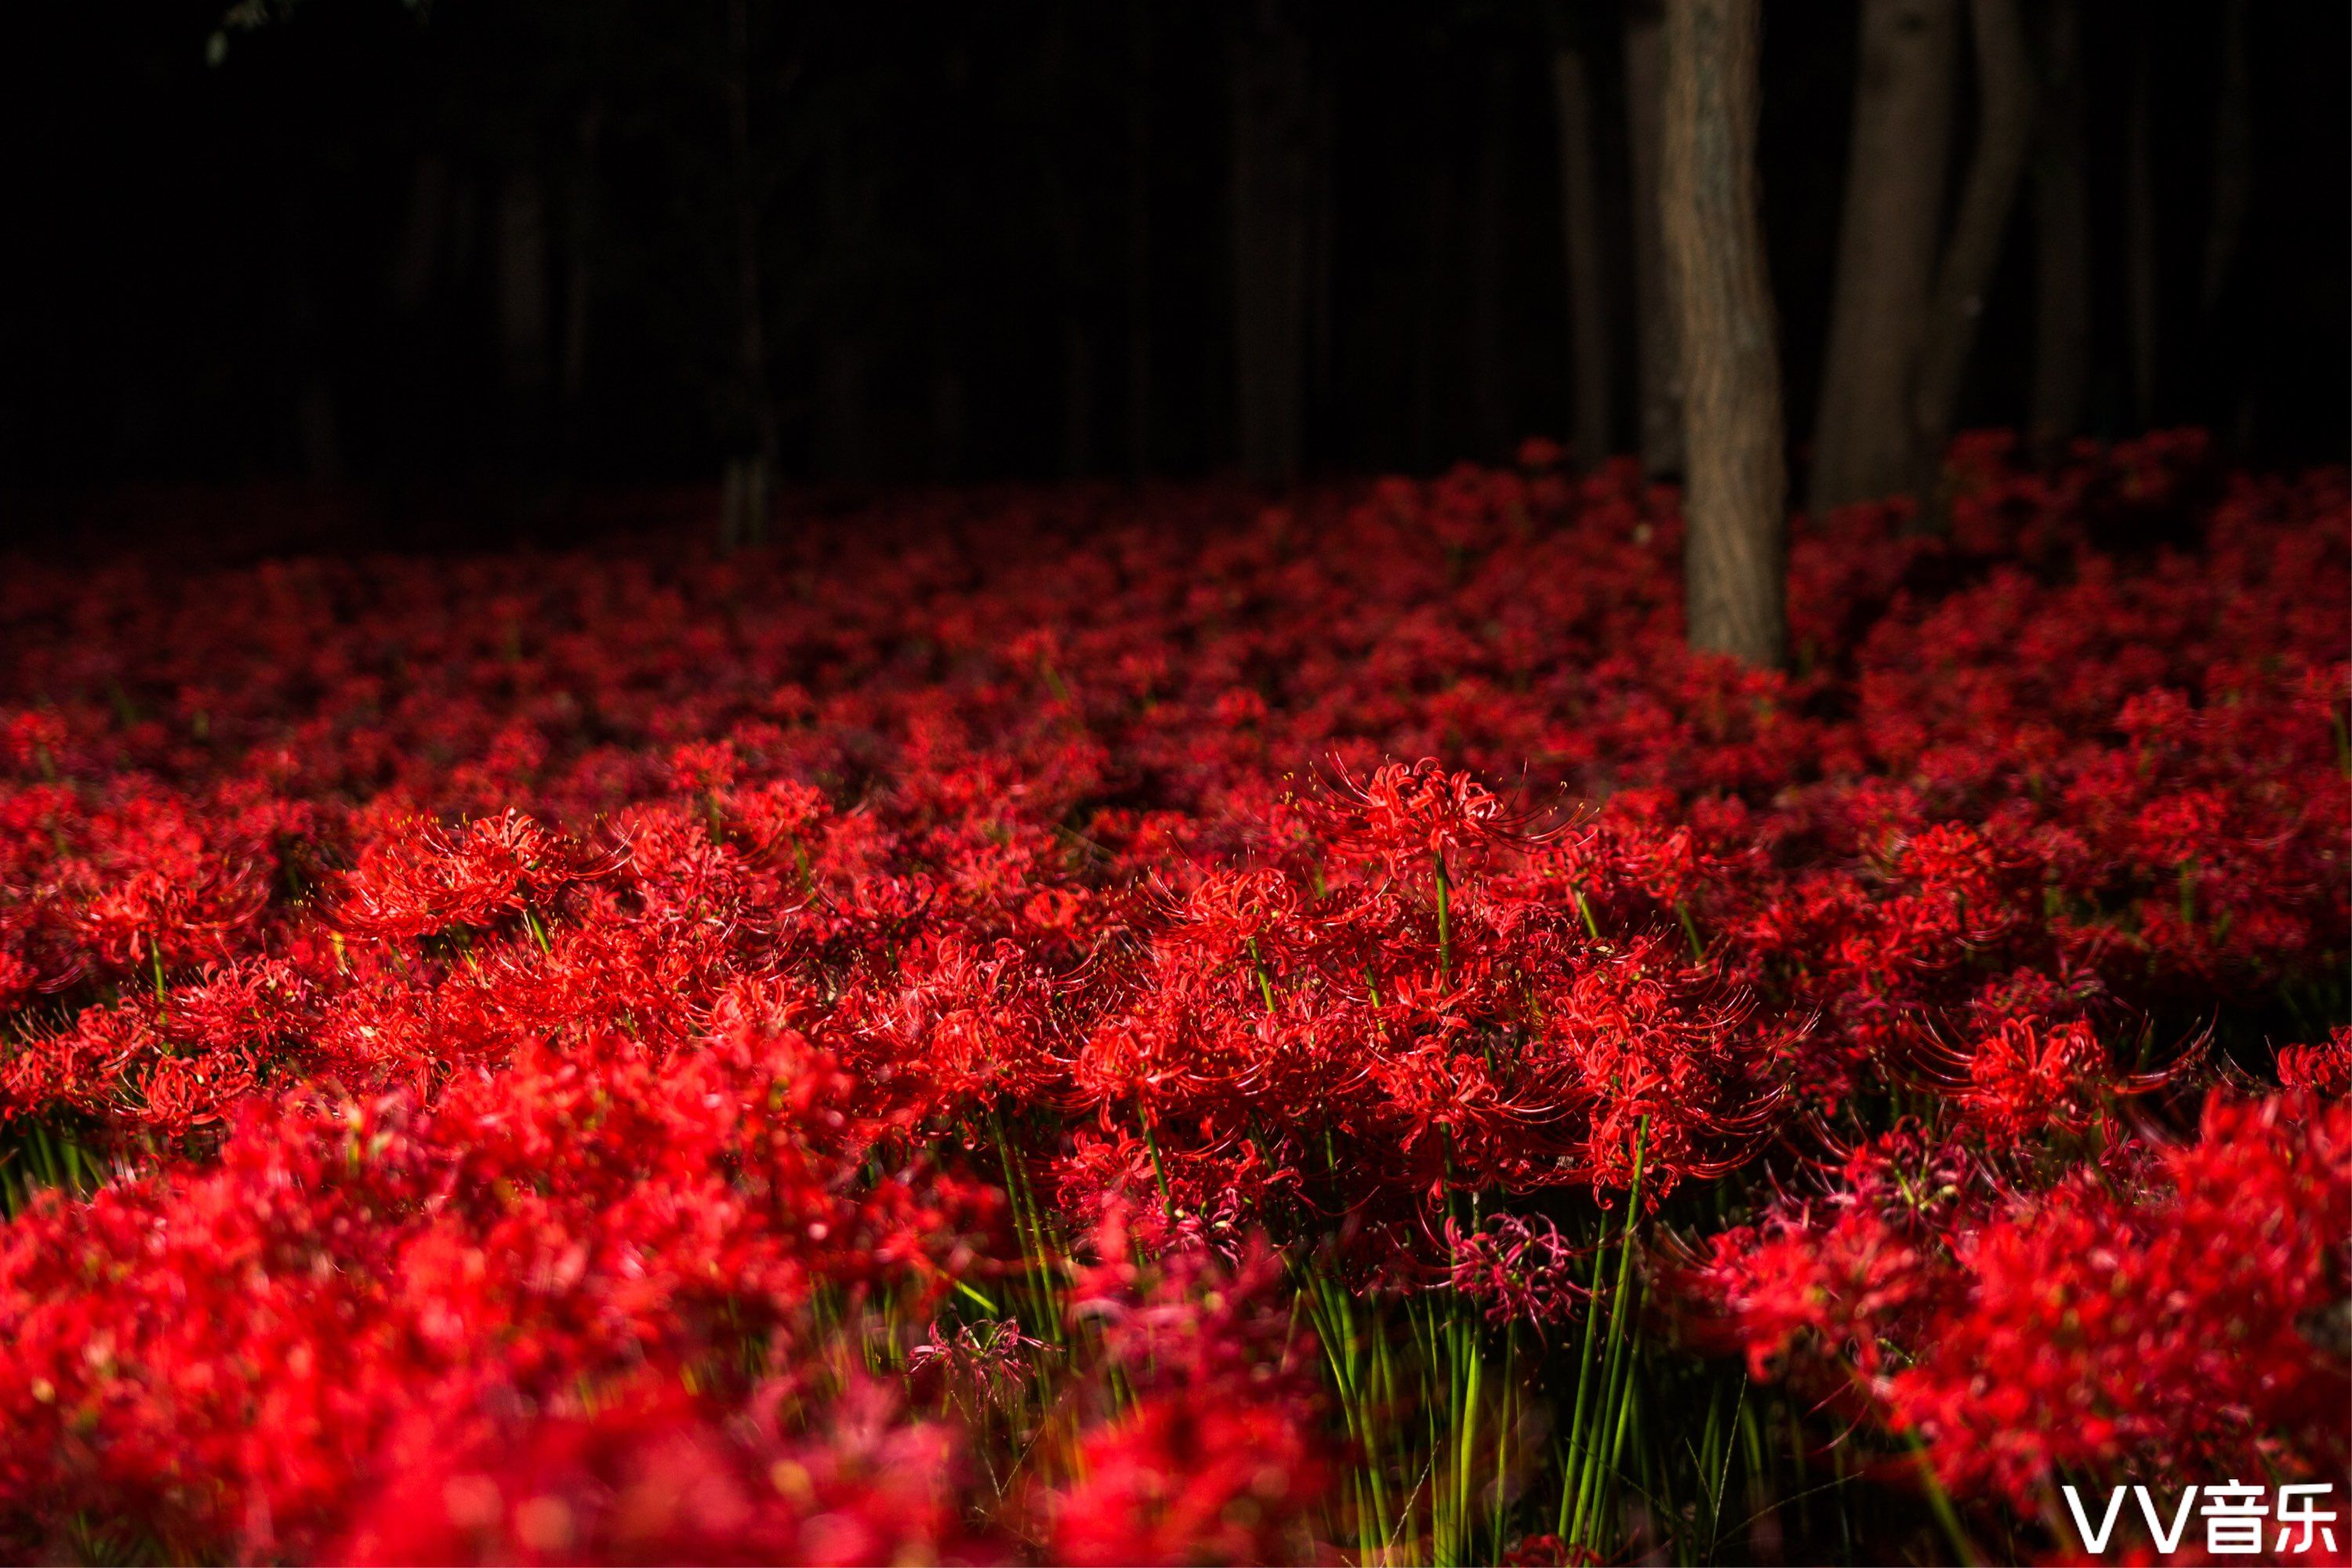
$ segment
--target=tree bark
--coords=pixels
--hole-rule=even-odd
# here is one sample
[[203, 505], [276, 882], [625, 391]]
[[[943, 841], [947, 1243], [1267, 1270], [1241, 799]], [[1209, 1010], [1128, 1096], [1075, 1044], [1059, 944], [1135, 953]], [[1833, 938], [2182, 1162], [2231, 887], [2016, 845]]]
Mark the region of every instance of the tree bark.
[[1152, 32], [1149, 0], [1129, 0], [1131, 82], [1129, 97], [1127, 219], [1128, 235], [1127, 303], [1128, 456], [1131, 476], [1140, 481], [1151, 466], [1152, 337], [1150, 314]]
[[1301, 440], [1306, 449], [1314, 450], [1320, 419], [1326, 418], [1334, 402], [1336, 367], [1335, 300], [1336, 223], [1335, 147], [1337, 128], [1334, 82], [1328, 72], [1315, 72], [1310, 79], [1307, 265], [1305, 297], [1306, 345]]
[[1413, 297], [1412, 412], [1413, 466], [1427, 472], [1440, 461], [1441, 441], [1449, 444], [1457, 438], [1440, 419], [1439, 384], [1454, 384], [1451, 365], [1442, 363], [1440, 300], [1451, 300], [1456, 282], [1452, 268], [1456, 204], [1453, 174], [1444, 162], [1433, 162], [1415, 184], [1419, 217], [1418, 287]]
[[524, 152], [506, 172], [499, 195], [493, 238], [497, 286], [496, 303], [504, 395], [504, 435], [509, 459], [523, 471], [537, 470], [546, 458], [546, 425], [550, 369], [551, 310], [547, 204], [542, 175], [533, 155]]
[[1466, 352], [1478, 458], [1490, 461], [1500, 459], [1513, 444], [1503, 348], [1504, 317], [1502, 299], [1504, 254], [1506, 247], [1506, 181], [1509, 145], [1507, 106], [1510, 77], [1507, 58], [1498, 55], [1489, 58], [1483, 102], [1469, 232], [1469, 303]]
[[2209, 322], [2224, 289], [2246, 219], [2253, 181], [2250, 62], [2247, 52], [2247, 0], [2224, 0], [2210, 194], [2203, 261], [2200, 310]]
[[559, 389], [567, 426], [567, 444], [577, 447], [581, 405], [584, 396], [591, 321], [590, 303], [594, 290], [593, 261], [596, 240], [597, 152], [602, 122], [602, 102], [593, 98], [578, 118], [575, 134], [575, 154], [567, 205], [564, 318]]
[[2152, 113], [2153, 50], [2148, 19], [2140, 17], [2126, 132], [2125, 207], [2125, 299], [2135, 422], [2143, 428], [2154, 422], [2158, 372], [2158, 288]]
[[1613, 447], [1609, 310], [1606, 296], [1591, 85], [1583, 51], [1566, 47], [1554, 53], [1553, 80], [1560, 158], [1564, 252], [1570, 341], [1572, 454], [1577, 466], [1590, 470], [1606, 459]]
[[1232, 49], [1232, 207], [1234, 272], [1236, 405], [1242, 465], [1250, 478], [1265, 484], [1295, 480], [1303, 462], [1311, 129], [1310, 70], [1307, 42], [1276, 0], [1262, 0], [1242, 22]]
[[2033, 379], [2029, 423], [2030, 444], [2035, 461], [2046, 468], [2063, 459], [2068, 441], [2076, 434], [2088, 380], [2090, 346], [2089, 258], [2086, 105], [2082, 83], [2077, 0], [2053, 0], [2049, 20], [2046, 100], [2035, 180], [2036, 317]]
[[1065, 310], [1062, 319], [1064, 415], [1063, 472], [1069, 477], [1083, 477], [1093, 472], [1093, 405], [1095, 401], [1092, 342], [1083, 321], [1075, 311]]
[[1661, 222], [1681, 347], [1687, 447], [1685, 572], [1688, 639], [1695, 649], [1727, 653], [1755, 666], [1778, 667], [1785, 658], [1786, 477], [1776, 324], [1765, 263], [1755, 154], [1759, 106], [1760, 0], [1668, 0], [1665, 15], [1665, 79], [1661, 173]]
[[1969, 360], [2032, 139], [2036, 87], [2016, 0], [1973, 0], [1971, 14], [1979, 93], [1978, 137], [1957, 221], [1938, 269], [1921, 350], [1912, 404], [1913, 436], [1918, 473], [1916, 529], [1938, 531], [1949, 521], [1942, 464]]
[[722, 494], [721, 548], [764, 542], [768, 515], [770, 475], [777, 455], [778, 433], [772, 396], [769, 389], [759, 237], [764, 195], [754, 166], [751, 116], [751, 49], [750, 0], [729, 0], [729, 68], [723, 82], [732, 180], [738, 321], [735, 343], [740, 397], [748, 426], [743, 448], [727, 459]]
[[500, 189], [495, 234], [498, 288], [497, 314], [504, 379], [510, 391], [535, 395], [548, 381], [549, 304], [546, 207], [543, 187], [536, 163], [522, 160], [509, 169]]
[[1629, 157], [1638, 409], [1637, 441], [1645, 474], [1660, 479], [1681, 473], [1684, 455], [1680, 354], [1674, 334], [1674, 310], [1667, 282], [1660, 226], [1658, 170], [1663, 101], [1662, 13], [1654, 0], [1637, 0], [1629, 6], [1624, 25], [1623, 57]]
[[870, 278], [877, 260], [883, 177], [874, 145], [845, 123], [825, 123], [818, 134], [820, 258], [813, 292], [816, 316], [814, 437], [818, 470], [830, 479], [854, 484], [868, 483], [877, 476], [878, 460], [870, 404], [874, 366], [878, 353], [871, 315]]
[[298, 192], [288, 204], [284, 226], [284, 250], [289, 265], [288, 303], [296, 370], [295, 425], [305, 476], [314, 483], [332, 483], [342, 478], [341, 437], [336, 401], [327, 370], [324, 311], [311, 258], [310, 207], [305, 196]]
[[1852, 138], [1822, 388], [1814, 425], [1810, 502], [1815, 516], [1837, 506], [1900, 492], [1914, 478], [1912, 439], [1906, 405], [1917, 361], [1943, 219], [1959, 15], [1957, 0], [1863, 0]]
[[446, 242], [450, 193], [448, 164], [438, 154], [420, 154], [413, 167], [410, 194], [396, 259], [391, 272], [391, 293], [396, 308], [404, 318], [422, 315], [436, 280]]

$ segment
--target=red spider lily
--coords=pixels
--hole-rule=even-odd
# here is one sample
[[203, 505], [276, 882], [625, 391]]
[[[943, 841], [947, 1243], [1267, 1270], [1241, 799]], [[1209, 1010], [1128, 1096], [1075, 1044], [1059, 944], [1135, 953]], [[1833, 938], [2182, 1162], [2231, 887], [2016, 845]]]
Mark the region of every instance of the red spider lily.
[[2352, 1226], [2352, 1108], [2284, 1096], [2257, 1103], [2209, 1103], [2198, 1142], [2165, 1152], [2151, 1194], [2135, 1202], [2086, 1181], [2071, 1184], [1975, 1237], [1958, 1254], [1967, 1285], [1916, 1340], [1917, 1363], [1886, 1382], [1895, 1418], [1919, 1426], [1948, 1485], [1999, 1489], [2023, 1504], [2057, 1470], [2183, 1479], [2220, 1472], [2338, 1474], [2352, 1457], [2340, 1355], [2315, 1335], [2310, 1323], [2352, 1294], [2342, 1238]]
[[[61, 1184], [0, 1226], [0, 1556], [147, 1550], [187, 1556], [1305, 1556], [1346, 1466], [1270, 1251], [1489, 1314], [1488, 1340], [1578, 1315], [1566, 1243], [1536, 1216], [1643, 1185], [1635, 1236], [1667, 1235], [1638, 1354], [1674, 1387], [1669, 1324], [1927, 1450], [1975, 1525], [2053, 1477], [2340, 1465], [2340, 1253], [2348, 866], [2346, 476], [2238, 477], [2196, 500], [2194, 441], [2163, 438], [2022, 472], [1995, 442], [1962, 443], [1950, 538], [1907, 537], [1897, 509], [1859, 507], [1797, 531], [1790, 612], [1805, 673], [1748, 673], [1683, 649], [1675, 495], [1633, 471], [1477, 470], [1315, 492], [1276, 514], [1215, 489], [1112, 499], [900, 497], [776, 550], [715, 561], [656, 539], [536, 556], [299, 561], [177, 576], [121, 565], [0, 571], [0, 1199]], [[2194, 548], [2126, 560], [2093, 547], [2085, 510], [2125, 493], [2196, 511]], [[1552, 1519], [1517, 1493], [1496, 1544]], [[40, 1167], [55, 1138], [88, 1163]]]
[[1507, 1215], [1496, 1217], [1480, 1229], [1464, 1233], [1449, 1216], [1445, 1235], [1451, 1253], [1451, 1289], [1480, 1304], [1489, 1320], [1498, 1324], [1519, 1321], [1543, 1328], [1566, 1322], [1591, 1294], [1574, 1279], [1578, 1256], [1550, 1221]]
[[1342, 771], [1337, 781], [1329, 830], [1334, 847], [1343, 855], [1370, 861], [1391, 876], [1417, 876], [1432, 870], [1443, 880], [1448, 856], [1481, 849], [1521, 837], [1522, 825], [1506, 815], [1502, 802], [1471, 774], [1448, 770], [1433, 757], [1411, 764], [1391, 763], [1380, 767], [1360, 784]]
[[482, 927], [512, 911], [549, 907], [562, 891], [575, 882], [610, 872], [613, 860], [600, 862], [531, 818], [511, 810], [494, 819], [475, 821], [451, 830], [429, 822], [410, 822], [368, 847], [348, 882], [335, 917], [340, 927], [354, 934], [383, 940], [411, 939], [459, 927]]
[[2305, 1089], [2325, 1097], [2340, 1098], [2352, 1091], [2352, 1026], [2337, 1025], [2325, 1044], [2284, 1047], [2278, 1055], [2278, 1071], [2282, 1083], [2289, 1088]]
[[684, 1395], [628, 1389], [579, 1415], [519, 1421], [487, 1412], [452, 1431], [441, 1425], [392, 1437], [394, 1475], [331, 1553], [339, 1560], [372, 1563], [645, 1562], [856, 1563], [990, 1560], [1003, 1550], [966, 1536], [950, 1431], [898, 1416], [886, 1390], [863, 1382], [824, 1401], [822, 1430], [786, 1430], [776, 1412], [796, 1394], [778, 1384], [754, 1390], [747, 1420], [721, 1423]]
[[2028, 1023], [2011, 1021], [1977, 1045], [1969, 1060], [1969, 1084], [1960, 1096], [1968, 1121], [1995, 1143], [2011, 1148], [2055, 1135], [2077, 1138], [2088, 1131], [2113, 1078], [2106, 1054], [2086, 1025], [2078, 1021], [2039, 1031]]
[[1094, 1235], [1094, 1259], [1073, 1290], [1073, 1313], [1101, 1324], [1108, 1356], [1138, 1392], [1134, 1408], [1088, 1432], [1078, 1447], [1078, 1480], [1039, 1500], [1055, 1561], [1079, 1563], [1305, 1561], [1316, 1555], [1309, 1529], [1333, 1477], [1308, 1373], [1316, 1352], [1312, 1334], [1296, 1329], [1280, 1289], [1282, 1266], [1258, 1237], [1232, 1267], [1198, 1244], [1174, 1246], [1148, 1268], [1129, 1260], [1129, 1211], [1115, 1201]]

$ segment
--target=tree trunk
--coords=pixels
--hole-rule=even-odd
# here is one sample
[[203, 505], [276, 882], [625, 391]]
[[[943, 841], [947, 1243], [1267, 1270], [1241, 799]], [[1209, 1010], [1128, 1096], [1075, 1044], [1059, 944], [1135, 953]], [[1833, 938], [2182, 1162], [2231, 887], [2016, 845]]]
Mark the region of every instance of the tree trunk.
[[2152, 111], [2153, 47], [2145, 16], [2137, 23], [2139, 28], [2126, 130], [2125, 209], [2125, 299], [2135, 422], [2143, 428], [2154, 420], [2158, 381], [2158, 276], [2157, 256]]
[[1336, 194], [1334, 185], [1336, 113], [1334, 86], [1328, 73], [1316, 73], [1310, 79], [1307, 268], [1305, 291], [1306, 349], [1301, 438], [1304, 448], [1315, 449], [1319, 420], [1327, 419], [1335, 401], [1335, 323]]
[[527, 153], [505, 174], [499, 195], [494, 233], [497, 324], [500, 347], [504, 400], [504, 437], [509, 461], [523, 470], [536, 470], [544, 460], [551, 312], [549, 268], [548, 215], [544, 184], [538, 165]]
[[1232, 50], [1232, 193], [1234, 270], [1236, 404], [1242, 466], [1254, 480], [1272, 484], [1295, 480], [1303, 461], [1311, 126], [1309, 64], [1306, 41], [1275, 0], [1261, 0], [1241, 25]]
[[1069, 477], [1083, 477], [1093, 472], [1093, 405], [1095, 401], [1092, 342], [1082, 319], [1074, 312], [1066, 310], [1062, 316], [1064, 413], [1063, 472]]
[[2209, 323], [2221, 297], [2244, 226], [2252, 187], [2252, 136], [2251, 112], [2251, 77], [2246, 37], [2247, 0], [2224, 0], [2210, 195], [2203, 263], [2200, 310]]
[[1559, 148], [1570, 369], [1572, 453], [1578, 467], [1589, 469], [1605, 460], [1613, 447], [1608, 301], [1605, 296], [1602, 244], [1591, 89], [1585, 56], [1579, 48], [1561, 48], [1554, 54], [1553, 77]]
[[882, 179], [873, 145], [845, 124], [827, 124], [820, 131], [820, 258], [814, 293], [816, 367], [813, 429], [818, 469], [830, 479], [855, 484], [871, 481], [877, 471], [869, 398], [876, 351], [866, 284], [876, 262]]
[[759, 237], [763, 197], [753, 165], [751, 118], [751, 72], [750, 0], [729, 0], [730, 59], [724, 87], [733, 192], [737, 305], [736, 359], [746, 429], [742, 448], [727, 460], [722, 498], [721, 548], [765, 542], [771, 471], [776, 458], [778, 437], [773, 402], [769, 387]]
[[1841, 505], [1899, 492], [1914, 479], [1913, 450], [1906, 402], [1916, 365], [1943, 217], [1958, 28], [1958, 0], [1863, 0], [1853, 128], [1823, 381], [1814, 427], [1810, 502], [1815, 516]]
[[1450, 426], [1440, 422], [1439, 386], [1454, 384], [1452, 365], [1443, 363], [1440, 301], [1451, 300], [1456, 282], [1453, 272], [1455, 202], [1453, 174], [1445, 163], [1433, 161], [1416, 183], [1421, 221], [1419, 226], [1418, 287], [1413, 296], [1412, 406], [1413, 466], [1427, 472], [1440, 461], [1441, 446], [1457, 439]]
[[1916, 528], [1939, 531], [1949, 521], [1942, 464], [1969, 360], [2032, 139], [2036, 88], [2016, 0], [1974, 0], [1971, 11], [1979, 94], [1978, 138], [1955, 226], [1937, 271], [1912, 400], [1913, 432], [1918, 475]]
[[450, 180], [446, 163], [436, 154], [420, 154], [413, 167], [410, 193], [396, 259], [391, 272], [391, 293], [401, 316], [411, 319], [422, 316], [436, 279], [446, 237]]
[[581, 405], [584, 397], [593, 279], [597, 178], [596, 161], [602, 118], [601, 101], [593, 99], [578, 118], [575, 139], [575, 161], [567, 205], [564, 322], [558, 388], [567, 426], [566, 441], [576, 452], [581, 434]]
[[2081, 74], [2078, 0], [2054, 0], [2050, 15], [2046, 100], [2035, 184], [2036, 337], [2029, 433], [2034, 461], [2048, 468], [2063, 458], [2068, 442], [2076, 434], [2088, 380], [2090, 349], [2088, 190], [2086, 169], [2086, 108]]
[[1469, 367], [1471, 405], [1475, 421], [1476, 458], [1489, 461], [1500, 459], [1513, 445], [1503, 348], [1504, 321], [1502, 296], [1507, 215], [1506, 183], [1509, 144], [1508, 100], [1510, 77], [1507, 58], [1498, 54], [1489, 59], [1483, 101], [1468, 238], [1470, 293], [1465, 360]]
[[1727, 653], [1754, 666], [1777, 667], [1785, 659], [1786, 479], [1776, 324], [1765, 261], [1755, 158], [1759, 101], [1760, 0], [1667, 0], [1660, 216], [1681, 348], [1687, 447], [1685, 569], [1688, 638], [1693, 648]]
[[1638, 413], [1636, 436], [1644, 472], [1654, 479], [1681, 473], [1684, 455], [1680, 353], [1674, 335], [1674, 309], [1667, 282], [1660, 225], [1658, 169], [1663, 101], [1662, 15], [1654, 0], [1634, 0], [1625, 17], [1623, 44], [1633, 268]]
[[1146, 0], [1130, 0], [1130, 62], [1132, 77], [1129, 97], [1127, 218], [1128, 237], [1127, 302], [1128, 455], [1131, 476], [1140, 481], [1151, 466], [1151, 416], [1152, 339], [1150, 315], [1150, 215], [1152, 37], [1150, 7]]
[[341, 479], [341, 445], [336, 401], [328, 374], [324, 311], [312, 262], [308, 202], [299, 193], [289, 203], [284, 228], [284, 248], [289, 266], [288, 304], [296, 371], [295, 426], [305, 477], [315, 483], [332, 483]]
[[536, 165], [523, 161], [509, 169], [500, 189], [496, 232], [497, 314], [504, 380], [509, 391], [527, 395], [536, 395], [548, 382], [549, 302], [546, 209], [543, 188]]

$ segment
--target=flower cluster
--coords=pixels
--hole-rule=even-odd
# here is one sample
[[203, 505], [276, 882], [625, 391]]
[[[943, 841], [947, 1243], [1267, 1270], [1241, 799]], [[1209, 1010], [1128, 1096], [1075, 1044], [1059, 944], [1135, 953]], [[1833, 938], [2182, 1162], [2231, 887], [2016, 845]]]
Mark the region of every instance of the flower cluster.
[[[1475, 1513], [1496, 1552], [1594, 1551], [1600, 1476], [1636, 1442], [1633, 1383], [1671, 1353], [1721, 1352], [1898, 1446], [1916, 1440], [1960, 1506], [2042, 1516], [2055, 1478], [2342, 1471], [2351, 902], [2346, 475], [2221, 476], [2196, 436], [2171, 436], [2026, 472], [1991, 436], [1961, 443], [1950, 537], [1911, 537], [1894, 505], [1800, 521], [1792, 551], [1793, 670], [1759, 673], [1682, 647], [1676, 498], [1623, 466], [1570, 479], [1538, 447], [1521, 466], [1314, 491], [1277, 512], [1219, 489], [904, 496], [733, 557], [683, 552], [665, 531], [551, 554], [0, 571], [0, 1556], [1172, 1561], [1312, 1556], [1382, 1509], [1461, 1553]], [[1431, 1405], [1373, 1393], [1381, 1312], [1452, 1383], [1460, 1439], [1382, 1434]], [[1580, 1470], [1541, 1509], [1512, 1447], [1549, 1403]], [[2114, 550], [2143, 512], [2193, 547]]]

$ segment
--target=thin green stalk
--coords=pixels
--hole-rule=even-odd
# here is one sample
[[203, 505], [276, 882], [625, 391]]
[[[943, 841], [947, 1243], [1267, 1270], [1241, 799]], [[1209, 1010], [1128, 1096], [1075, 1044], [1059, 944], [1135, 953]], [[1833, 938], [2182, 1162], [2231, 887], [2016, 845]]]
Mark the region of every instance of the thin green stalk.
[[1745, 1444], [1748, 1466], [1748, 1500], [1752, 1520], [1777, 1507], [1777, 1500], [1769, 1507], [1767, 1501], [1773, 1492], [1768, 1457], [1755, 1407], [1745, 1405], [1744, 1397], [1737, 1414], [1740, 1433]]
[[[1723, 1489], [1727, 1481], [1731, 1446], [1724, 1431], [1719, 1384], [1710, 1391], [1707, 1419], [1700, 1447], [1699, 1483], [1708, 1506], [1708, 1536], [1705, 1557], [1711, 1561], [1716, 1556], [1716, 1542], [1719, 1531]], [[1745, 1374], [1736, 1400], [1744, 1400]]]
[[1268, 976], [1259, 952], [1255, 938], [1251, 937], [1247, 944], [1257, 984], [1266, 1013], [1272, 1015], [1278, 1011]]
[[1310, 1274], [1307, 1287], [1300, 1291], [1322, 1339], [1339, 1392], [1341, 1408], [1349, 1431], [1363, 1458], [1360, 1472], [1351, 1479], [1357, 1504], [1359, 1546], [1369, 1547], [1381, 1539], [1388, 1508], [1373, 1407], [1364, 1385], [1364, 1353], [1351, 1299], [1345, 1288], [1319, 1274]]
[[1043, 1227], [1003, 1126], [1001, 1113], [991, 1109], [991, 1124], [1004, 1170], [1009, 1200], [1013, 1205], [1015, 1230], [1022, 1245], [1024, 1281], [1031, 1306], [1039, 1321], [1042, 1336], [1059, 1344], [1062, 1329], [1052, 1303], [1046, 1276]]
[[[1625, 1227], [1620, 1247], [1619, 1272], [1611, 1309], [1609, 1369], [1599, 1418], [1604, 1424], [1623, 1396], [1625, 1342], [1631, 1314], [1628, 1310], [1634, 1244], [1646, 1148], [1647, 1116], [1639, 1125]], [[1599, 1529], [1601, 1436], [1607, 1426], [1597, 1426], [1588, 1452], [1570, 1541], [1583, 1542]]]
[[1915, 1427], [1907, 1430], [1906, 1436], [1913, 1453], [1929, 1499], [1931, 1509], [1960, 1563], [1966, 1568], [1975, 1568], [1979, 1560], [1959, 1520], [1950, 1497], [1936, 1471], [1924, 1439]]
[[1601, 1301], [1609, 1249], [1604, 1227], [1595, 1241], [1592, 1279], [1588, 1298], [1585, 1330], [1582, 1338], [1573, 1412], [1568, 1429], [1569, 1441], [1555, 1532], [1565, 1542], [1570, 1531], [1576, 1478], [1581, 1473], [1581, 1460], [1586, 1448], [1585, 1433], [1597, 1331], [1601, 1316]]
[[[1376, 1414], [1398, 1409], [1398, 1379], [1387, 1333], [1377, 1333], [1372, 1337], [1370, 1360], [1375, 1400], [1370, 1408]], [[1412, 1500], [1409, 1495], [1391, 1515], [1385, 1495], [1385, 1461], [1375, 1447], [1372, 1470], [1376, 1500], [1384, 1519], [1392, 1519], [1387, 1543], [1391, 1546], [1407, 1527]], [[1399, 1483], [1402, 1485], [1409, 1471], [1409, 1458], [1401, 1454]], [[1373, 1427], [1376, 1434], [1386, 1429], [1377, 1425]]]
[[1472, 1543], [1472, 1501], [1475, 1473], [1475, 1445], [1482, 1365], [1474, 1324], [1463, 1320], [1458, 1302], [1451, 1310], [1457, 1361], [1462, 1370], [1456, 1380], [1461, 1391], [1456, 1415], [1457, 1438], [1454, 1531], [1457, 1542], [1456, 1561], [1468, 1561]]
[[1491, 1538], [1493, 1556], [1498, 1561], [1505, 1551], [1509, 1447], [1515, 1389], [1516, 1337], [1507, 1322], [1505, 1329], [1505, 1363], [1497, 1430], [1495, 1479], [1495, 1495], [1491, 1515]]
[[1450, 884], [1446, 867], [1442, 855], [1435, 859], [1435, 875], [1441, 988], [1446, 984], [1450, 974]]
[[[1624, 1386], [1620, 1402], [1606, 1477], [1612, 1482], [1621, 1475], [1624, 1448], [1636, 1399], [1635, 1384], [1629, 1337], [1626, 1357]], [[1634, 1309], [1638, 1312], [1638, 1300]], [[1600, 1507], [1596, 1501], [1596, 1514]]]
[[1176, 1210], [1172, 1201], [1172, 1194], [1157, 1142], [1151, 1120], [1139, 1093], [1136, 1098], [1136, 1106], [1157, 1182], [1163, 1200], [1163, 1208], [1167, 1218], [1172, 1226], [1176, 1217]]

